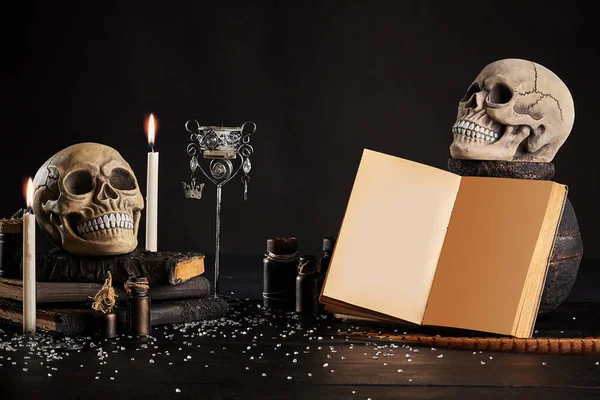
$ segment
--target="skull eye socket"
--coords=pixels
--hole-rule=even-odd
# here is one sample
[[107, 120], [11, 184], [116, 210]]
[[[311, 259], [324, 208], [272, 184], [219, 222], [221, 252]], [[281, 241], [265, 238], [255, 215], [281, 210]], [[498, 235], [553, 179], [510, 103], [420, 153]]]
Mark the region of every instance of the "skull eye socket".
[[512, 92], [510, 88], [504, 84], [499, 83], [492, 87], [487, 99], [488, 103], [492, 104], [496, 104], [498, 105], [507, 103], [511, 100], [513, 96]]
[[89, 171], [85, 170], [79, 170], [71, 172], [65, 179], [64, 182], [64, 186], [67, 192], [74, 195], [80, 195], [85, 194], [91, 192], [94, 188], [94, 183], [93, 178]]
[[116, 168], [112, 170], [109, 178], [109, 182], [112, 187], [119, 190], [135, 190], [136, 186], [135, 179], [131, 173], [125, 169], [121, 168]]
[[477, 82], [473, 82], [469, 87], [467, 91], [461, 100], [461, 102], [465, 102], [469, 100], [474, 94], [479, 92], [482, 90]]

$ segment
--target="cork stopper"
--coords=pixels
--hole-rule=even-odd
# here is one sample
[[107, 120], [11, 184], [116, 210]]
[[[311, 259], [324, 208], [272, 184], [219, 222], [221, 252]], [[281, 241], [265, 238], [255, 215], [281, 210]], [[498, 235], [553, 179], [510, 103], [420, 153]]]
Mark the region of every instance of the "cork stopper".
[[310, 275], [317, 272], [318, 266], [318, 262], [317, 258], [313, 255], [307, 254], [308, 255], [303, 255], [299, 258], [298, 271], [299, 275]]
[[281, 255], [293, 254], [297, 252], [298, 248], [297, 241], [295, 237], [275, 237], [267, 239], [267, 251], [274, 254]]
[[323, 251], [330, 253], [333, 252], [336, 240], [336, 237], [327, 237], [323, 239], [323, 248], [322, 246]]
[[144, 276], [131, 276], [124, 285], [126, 292], [130, 295], [147, 295], [149, 288], [148, 278]]

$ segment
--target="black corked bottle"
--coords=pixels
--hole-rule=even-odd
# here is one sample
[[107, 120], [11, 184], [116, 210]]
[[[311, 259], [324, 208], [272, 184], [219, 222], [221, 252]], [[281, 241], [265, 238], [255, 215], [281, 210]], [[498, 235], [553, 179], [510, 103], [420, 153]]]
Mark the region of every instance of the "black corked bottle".
[[100, 312], [96, 315], [97, 321], [97, 336], [102, 339], [111, 339], [117, 337], [117, 314], [112, 310], [105, 313]]
[[319, 273], [324, 276], [326, 275], [328, 270], [331, 258], [335, 245], [336, 241], [336, 237], [327, 237], [323, 239], [322, 249], [323, 251], [323, 255], [321, 261], [319, 265]]
[[263, 301], [264, 307], [285, 310], [293, 311], [295, 304], [295, 281], [297, 273], [298, 259], [298, 247], [296, 237], [275, 237], [267, 239], [267, 252], [263, 261]]
[[148, 279], [143, 276], [135, 276], [129, 278], [125, 284], [125, 288], [127, 293], [126, 314], [126, 329], [129, 334], [135, 336], [149, 336], [151, 332], [151, 300], [149, 294], [149, 288]]
[[298, 273], [296, 279], [296, 302], [295, 311], [300, 314], [316, 314], [320, 312], [319, 298], [324, 277], [318, 271], [318, 267], [319, 263], [316, 257], [312, 255], [304, 255], [299, 259], [298, 266]]

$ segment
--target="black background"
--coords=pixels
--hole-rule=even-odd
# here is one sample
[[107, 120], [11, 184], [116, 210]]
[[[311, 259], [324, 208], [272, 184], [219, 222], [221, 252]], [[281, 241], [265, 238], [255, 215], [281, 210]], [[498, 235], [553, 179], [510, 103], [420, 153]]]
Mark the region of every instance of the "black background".
[[[252, 141], [255, 149], [248, 201], [243, 203], [243, 184], [236, 178], [223, 188], [222, 254], [261, 254], [269, 236], [297, 236], [302, 253], [318, 253], [323, 236], [337, 235], [363, 147], [446, 169], [458, 101], [484, 65], [502, 58], [523, 58], [542, 64], [556, 73], [569, 86], [575, 101], [576, 116], [572, 134], [554, 159], [557, 171], [555, 180], [568, 185], [583, 237], [585, 258], [599, 258], [598, 192], [598, 72], [597, 19], [585, 2], [528, 2], [340, 1], [318, 2], [290, 1], [206, 2], [199, 1], [127, 2], [34, 1], [2, 11], [2, 72], [1, 145], [2, 194], [0, 208], [4, 218], [24, 206], [22, 185], [52, 154], [69, 145], [90, 140], [115, 147], [132, 166], [145, 196], [147, 140], [143, 129], [144, 117], [152, 111], [159, 121], [155, 150], [160, 151], [159, 250], [193, 250], [209, 253], [214, 251], [215, 188], [207, 184], [202, 201], [184, 199], [181, 182], [189, 179], [186, 121], [194, 117], [203, 125], [239, 125], [251, 119], [259, 127]], [[143, 247], [145, 220], [141, 221], [138, 238]], [[41, 252], [47, 244], [42, 241], [37, 245]]]

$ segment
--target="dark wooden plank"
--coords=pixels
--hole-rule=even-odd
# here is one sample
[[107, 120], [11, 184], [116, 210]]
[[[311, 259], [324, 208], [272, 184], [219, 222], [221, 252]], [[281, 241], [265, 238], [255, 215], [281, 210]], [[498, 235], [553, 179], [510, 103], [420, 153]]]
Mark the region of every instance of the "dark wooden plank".
[[[84, 338], [72, 338], [85, 344], [79, 352], [50, 348], [51, 340], [66, 341], [62, 337], [42, 334], [28, 346], [20, 338], [20, 326], [0, 324], [0, 383], [3, 387], [3, 398], [29, 398], [61, 396], [95, 398], [174, 398], [281, 399], [314, 398], [343, 399], [351, 398], [394, 399], [404, 396], [410, 398], [563, 398], [597, 398], [600, 394], [600, 356], [576, 356], [487, 352], [408, 346], [383, 340], [349, 340], [340, 333], [350, 331], [394, 333], [394, 327], [344, 323], [328, 317], [316, 319], [278, 311], [262, 309], [260, 298], [237, 304], [227, 319], [191, 325], [184, 329], [181, 324], [153, 328], [153, 340], [142, 341], [122, 335], [117, 340], [95, 341]], [[600, 334], [600, 302], [564, 302], [557, 310], [539, 319], [536, 334], [562, 337]], [[245, 289], [232, 277], [225, 280], [237, 297], [236, 288], [254, 293], [258, 282], [256, 269], [247, 266], [239, 276], [247, 276], [255, 285]], [[413, 327], [414, 332], [424, 331]]]
[[118, 399], [213, 399], [244, 400], [253, 399], [270, 400], [315, 399], [344, 400], [351, 399], [396, 400], [400, 398], [417, 399], [508, 399], [543, 399], [547, 400], [578, 399], [598, 399], [600, 392], [597, 388], [523, 388], [501, 387], [426, 387], [415, 385], [399, 386], [371, 386], [351, 385], [347, 386], [315, 385], [309, 386], [299, 383], [276, 384], [272, 383], [266, 384], [257, 383], [242, 385], [226, 385], [220, 384], [210, 385], [194, 383], [177, 384], [169, 383], [149, 383], [142, 387], [136, 387], [125, 381], [108, 383], [96, 382], [84, 384], [75, 381], [66, 386], [52, 382], [43, 385], [28, 386], [18, 390], [14, 385], [5, 387], [2, 394], [9, 399], [47, 398], [54, 395], [67, 396], [71, 398], [99, 399], [106, 400], [107, 396]]
[[[266, 313], [251, 305], [231, 321], [195, 326], [181, 331], [168, 326], [152, 330], [156, 341], [142, 343], [124, 336], [114, 341], [94, 342], [94, 347], [87, 346], [79, 352], [61, 353], [62, 359], [49, 362], [45, 360], [46, 354], [28, 354], [26, 346], [14, 353], [2, 352], [3, 357], [12, 356], [11, 364], [5, 363], [0, 381], [9, 382], [29, 382], [33, 379], [46, 379], [43, 372], [50, 371], [52, 380], [67, 380], [73, 378], [88, 381], [94, 380], [99, 371], [102, 379], [127, 377], [127, 381], [136, 386], [159, 382], [177, 384], [193, 383], [239, 385], [264, 380], [284, 385], [289, 380], [310, 385], [419, 385], [434, 386], [595, 387], [600, 386], [600, 356], [573, 356], [538, 354], [520, 354], [408, 347], [402, 344], [385, 341], [349, 341], [338, 335], [338, 330], [353, 329], [348, 325], [328, 320], [300, 321], [291, 314], [272, 312]], [[98, 354], [99, 345], [106, 354]]]

